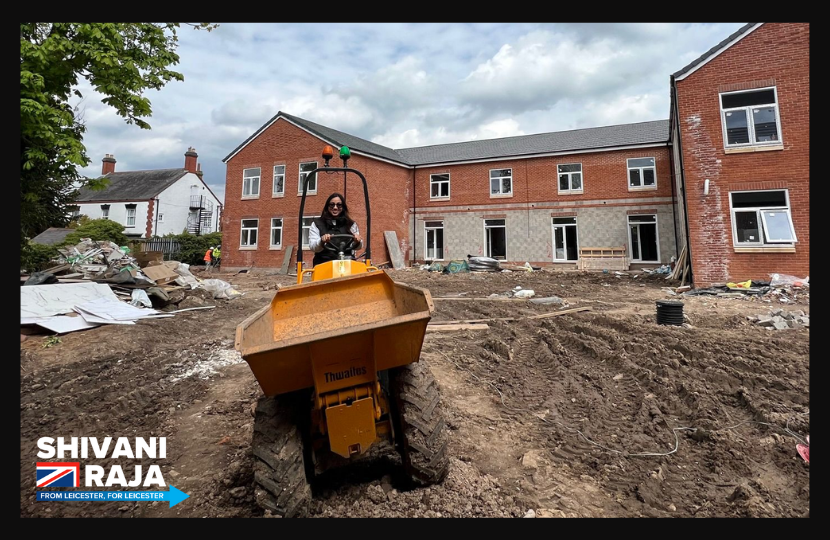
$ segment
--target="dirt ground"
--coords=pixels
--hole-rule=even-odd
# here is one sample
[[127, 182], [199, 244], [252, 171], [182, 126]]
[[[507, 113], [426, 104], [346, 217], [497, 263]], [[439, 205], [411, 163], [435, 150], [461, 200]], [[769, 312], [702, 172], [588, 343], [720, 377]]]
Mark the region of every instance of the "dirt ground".
[[[388, 272], [397, 281], [430, 289], [436, 307], [432, 321], [526, 316], [579, 307], [592, 309], [549, 318], [490, 322], [490, 329], [427, 333], [421, 359], [429, 365], [439, 383], [450, 436], [450, 473], [442, 485], [406, 491], [395, 456], [327, 473], [316, 486], [309, 513], [313, 517], [689, 517], [809, 517], [809, 466], [796, 452], [797, 437], [809, 435], [809, 328], [770, 330], [749, 322], [746, 316], [764, 314], [776, 308], [809, 312], [809, 297], [803, 294], [794, 305], [767, 298], [681, 297], [690, 327], [657, 325], [655, 300], [669, 299], [662, 276], [543, 271], [446, 275], [408, 269]], [[245, 296], [216, 302], [217, 308], [179, 313], [175, 317], [141, 321], [134, 326], [111, 325], [63, 335], [59, 343], [45, 348], [46, 336], [31, 335], [21, 345], [21, 517], [262, 517], [253, 495], [252, 408], [261, 392], [248, 366], [233, 349], [235, 326], [273, 298], [275, 284], [291, 285], [295, 277], [248, 274], [220, 274]], [[136, 463], [160, 465], [165, 481], [191, 496], [171, 509], [166, 502], [36, 502], [34, 479], [38, 437], [167, 437], [166, 459], [122, 460], [129, 481]], [[518, 287], [564, 298], [566, 305], [479, 299]], [[113, 465], [113, 460], [85, 459], [81, 464]], [[454, 295], [474, 300], [443, 300]]]

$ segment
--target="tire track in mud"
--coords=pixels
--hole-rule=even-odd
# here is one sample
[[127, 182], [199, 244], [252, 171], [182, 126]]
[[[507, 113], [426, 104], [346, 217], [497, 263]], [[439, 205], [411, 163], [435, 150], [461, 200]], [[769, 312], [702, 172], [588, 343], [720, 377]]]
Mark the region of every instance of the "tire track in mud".
[[[766, 388], [766, 393], [787, 392], [786, 371], [800, 368], [770, 366], [771, 358], [794, 354], [780, 346], [766, 351], [753, 344], [752, 337], [731, 342], [706, 341], [706, 331], [690, 340], [687, 328], [657, 326], [650, 317], [641, 316], [620, 320], [609, 314], [585, 313], [573, 317], [495, 325], [490, 337], [482, 343], [468, 342], [460, 348], [477, 359], [466, 367], [501, 390], [506, 405], [499, 412], [506, 421], [534, 415], [543, 419], [536, 427], [545, 442], [543, 446], [554, 467], [567, 467], [575, 473], [594, 477], [626, 510], [653, 516], [671, 515], [693, 493], [697, 500], [718, 500], [727, 505], [725, 492], [737, 485], [722, 479], [748, 474], [750, 469], [738, 463], [724, 467], [719, 461], [733, 463], [736, 450], [723, 445], [733, 438], [728, 432], [692, 438], [689, 431], [680, 431], [676, 439], [672, 428], [689, 427], [721, 428], [747, 420], [782, 421], [767, 399], [758, 399], [746, 388]], [[640, 453], [670, 454], [677, 446], [688, 458], [706, 463], [711, 475], [696, 479], [679, 466], [661, 462], [671, 458], [622, 456]], [[573, 510], [573, 498], [544, 496], [553, 486], [537, 473], [534, 492], [554, 510], [566, 513]], [[686, 509], [685, 515], [718, 511], [705, 507]], [[606, 448], [601, 449], [585, 441], [575, 430]], [[612, 508], [592, 508], [597, 515]], [[805, 354], [802, 347], [795, 347], [795, 354]], [[592, 503], [577, 499], [577, 506]], [[725, 451], [731, 459], [720, 458]]]

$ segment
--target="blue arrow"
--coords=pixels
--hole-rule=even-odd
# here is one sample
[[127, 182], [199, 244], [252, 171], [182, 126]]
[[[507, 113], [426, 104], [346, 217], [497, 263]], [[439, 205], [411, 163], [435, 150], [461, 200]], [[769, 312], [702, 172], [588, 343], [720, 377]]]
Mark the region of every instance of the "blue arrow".
[[108, 501], [137, 502], [168, 501], [171, 508], [190, 496], [171, 485], [169, 491], [36, 491], [36, 501]]
[[165, 496], [164, 500], [169, 501], [169, 507], [171, 508], [184, 500], [190, 496], [171, 485], [170, 484], [170, 489], [168, 492], [164, 492]]

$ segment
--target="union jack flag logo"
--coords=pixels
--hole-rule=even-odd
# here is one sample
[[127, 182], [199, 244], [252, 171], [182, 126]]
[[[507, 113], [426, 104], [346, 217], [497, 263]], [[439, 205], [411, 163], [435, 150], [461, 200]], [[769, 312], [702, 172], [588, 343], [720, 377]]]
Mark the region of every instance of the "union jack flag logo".
[[79, 487], [80, 473], [80, 462], [55, 463], [43, 462], [36, 462], [36, 484], [37, 488], [52, 487]]

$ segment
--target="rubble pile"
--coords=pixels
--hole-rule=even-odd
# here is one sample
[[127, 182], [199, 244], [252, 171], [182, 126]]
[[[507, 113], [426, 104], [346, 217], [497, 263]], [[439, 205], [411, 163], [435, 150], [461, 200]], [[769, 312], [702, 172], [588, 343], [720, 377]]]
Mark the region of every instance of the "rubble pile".
[[796, 311], [787, 311], [780, 309], [775, 309], [764, 315], [760, 315], [748, 316], [747, 319], [751, 322], [771, 330], [783, 330], [792, 328], [809, 327], [809, 315], [802, 310]]
[[216, 305], [215, 299], [232, 299], [242, 295], [227, 282], [217, 279], [199, 280], [189, 270], [189, 265], [176, 261], [163, 261], [161, 252], [140, 253], [133, 256], [129, 248], [107, 241], [94, 241], [86, 237], [76, 245], [57, 249], [61, 255], [54, 260], [55, 266], [28, 276], [21, 274], [21, 327], [35, 325], [60, 333], [82, 330], [104, 324], [133, 324], [143, 318], [173, 317], [173, 313], [184, 310], [207, 309]]

